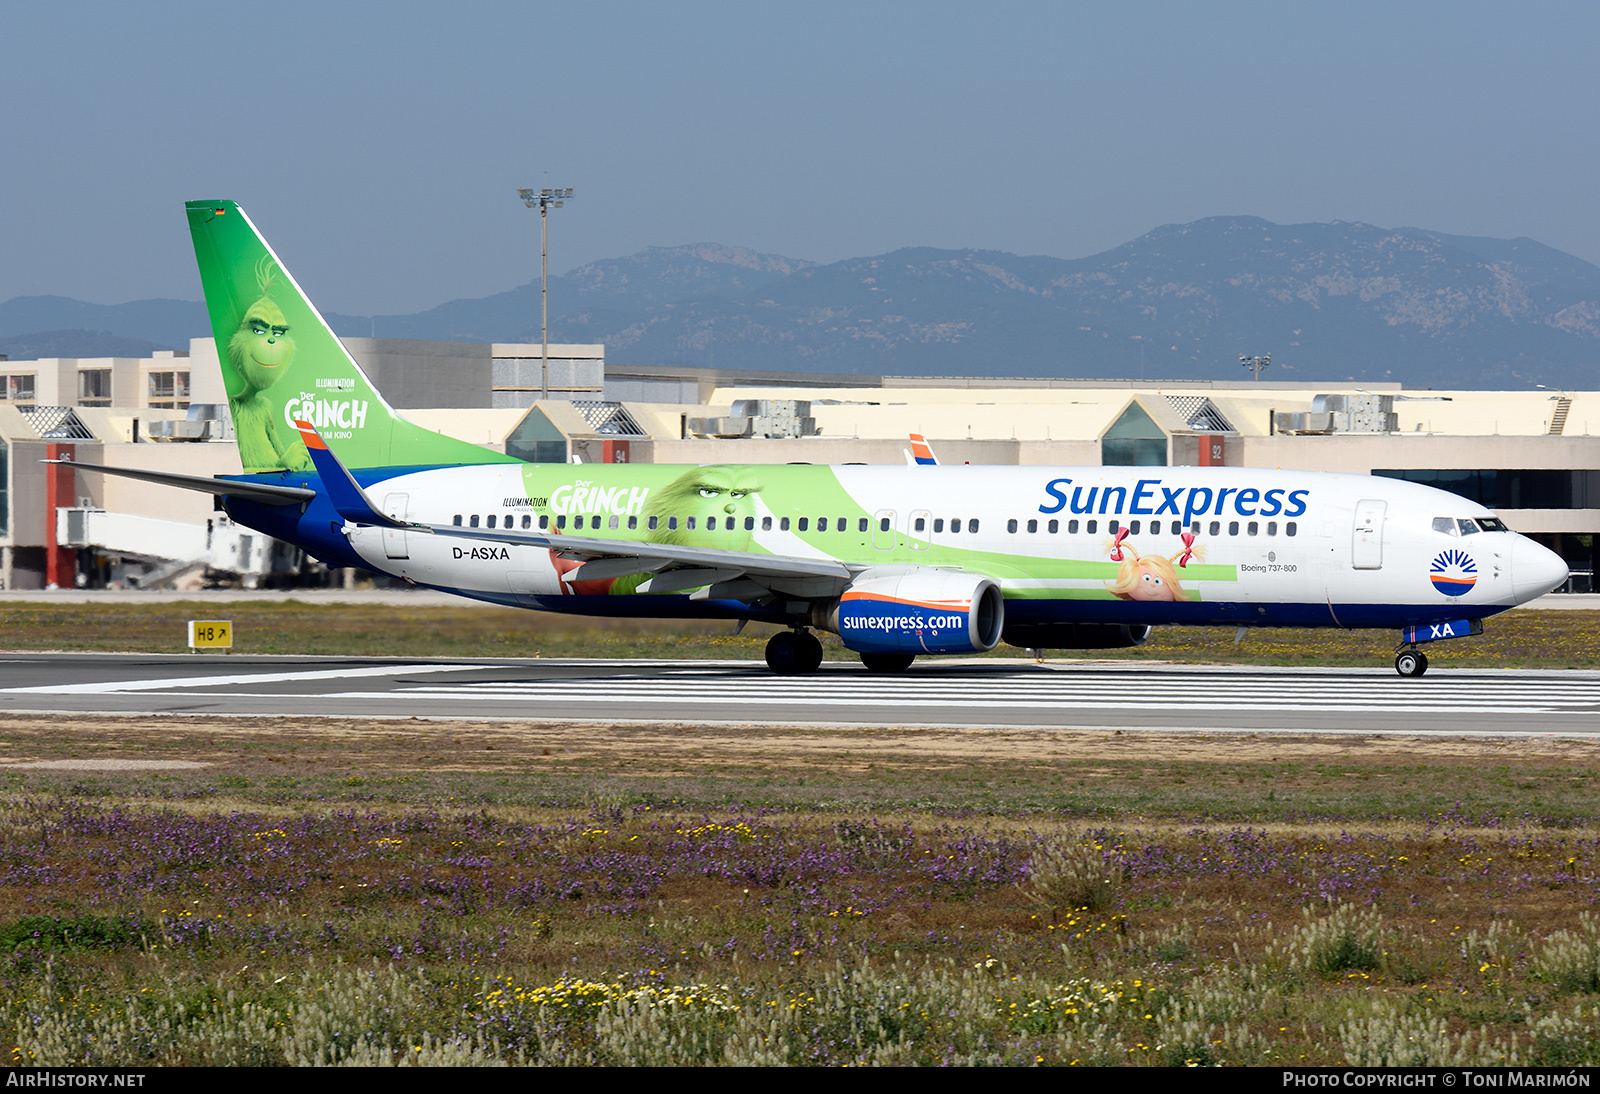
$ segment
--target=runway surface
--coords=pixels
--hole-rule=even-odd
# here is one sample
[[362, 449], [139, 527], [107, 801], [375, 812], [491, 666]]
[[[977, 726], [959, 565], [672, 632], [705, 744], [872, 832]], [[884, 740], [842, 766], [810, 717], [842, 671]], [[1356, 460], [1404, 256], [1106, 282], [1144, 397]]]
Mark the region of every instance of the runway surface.
[[774, 677], [761, 663], [740, 661], [441, 660], [125, 655], [13, 654], [0, 659], [0, 712], [464, 718], [551, 721], [1040, 727], [1114, 730], [1171, 729], [1472, 735], [1600, 735], [1600, 673], [1573, 671], [1434, 670], [1422, 680], [1402, 680], [1389, 669], [1276, 669], [1095, 662], [930, 661], [898, 676], [873, 676], [854, 664], [829, 664], [810, 677]]

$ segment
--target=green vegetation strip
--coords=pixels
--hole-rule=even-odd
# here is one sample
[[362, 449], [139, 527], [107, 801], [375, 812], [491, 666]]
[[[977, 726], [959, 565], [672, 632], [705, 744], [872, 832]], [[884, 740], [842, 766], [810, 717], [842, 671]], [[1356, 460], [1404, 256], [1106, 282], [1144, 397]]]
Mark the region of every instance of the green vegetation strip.
[[209, 767], [106, 772], [14, 768], [0, 772], [0, 1034], [13, 1062], [54, 1065], [515, 1064], [1594, 1065], [1600, 1056], [1600, 813], [1592, 791], [1600, 748], [1585, 741], [1468, 742], [1209, 736], [819, 729], [772, 726], [671, 728], [313, 720], [29, 718], [0, 717], [0, 751], [8, 760], [183, 759]]
[[[20, 604], [0, 606], [0, 644], [10, 650], [184, 652], [189, 619], [232, 619], [236, 653], [366, 656], [510, 656], [652, 658], [760, 658], [772, 628], [754, 624], [735, 637], [732, 622], [592, 619], [473, 605], [410, 608], [375, 605], [310, 604], [292, 600], [277, 603], [161, 602], [157, 604]], [[1389, 631], [1253, 630], [1238, 644], [1232, 627], [1163, 627], [1143, 646], [1131, 650], [1050, 651], [1050, 656], [1249, 664], [1322, 665], [1388, 663], [1397, 637]], [[1600, 612], [1517, 610], [1489, 619], [1483, 636], [1429, 645], [1428, 654], [1439, 665], [1564, 668], [1600, 666]], [[831, 636], [822, 636], [829, 659], [856, 659]], [[995, 656], [1020, 656], [1023, 651], [1002, 644]]]

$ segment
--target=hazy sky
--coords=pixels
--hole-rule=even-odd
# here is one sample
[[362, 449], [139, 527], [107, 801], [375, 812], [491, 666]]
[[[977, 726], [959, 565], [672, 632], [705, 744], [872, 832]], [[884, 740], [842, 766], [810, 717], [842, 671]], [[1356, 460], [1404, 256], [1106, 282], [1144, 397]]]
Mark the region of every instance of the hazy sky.
[[515, 186], [575, 186], [577, 197], [552, 215], [551, 272], [654, 245], [715, 241], [824, 262], [921, 244], [1079, 257], [1107, 249], [1164, 223], [1248, 213], [1279, 222], [1354, 220], [1472, 235], [1525, 236], [1600, 262], [1599, 6], [1591, 4], [1267, 3], [621, 3], [77, 3], [0, 2], [0, 297], [56, 293], [107, 304], [152, 296], [200, 297], [181, 202], [238, 199], [321, 307], [346, 313], [402, 312], [506, 289], [538, 275], [538, 216], [515, 200]]

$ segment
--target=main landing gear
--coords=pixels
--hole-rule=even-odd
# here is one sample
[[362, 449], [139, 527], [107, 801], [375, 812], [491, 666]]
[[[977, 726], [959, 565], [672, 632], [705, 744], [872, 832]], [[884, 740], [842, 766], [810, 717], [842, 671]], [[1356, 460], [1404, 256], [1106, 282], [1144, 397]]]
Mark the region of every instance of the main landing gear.
[[766, 646], [765, 657], [769, 668], [775, 673], [781, 675], [797, 675], [814, 673], [819, 668], [823, 658], [821, 643], [809, 631], [793, 630], [779, 633], [771, 638]]
[[1395, 659], [1396, 672], [1402, 677], [1409, 678], [1421, 678], [1427, 670], [1429, 662], [1427, 656], [1422, 652], [1414, 648], [1400, 650]]

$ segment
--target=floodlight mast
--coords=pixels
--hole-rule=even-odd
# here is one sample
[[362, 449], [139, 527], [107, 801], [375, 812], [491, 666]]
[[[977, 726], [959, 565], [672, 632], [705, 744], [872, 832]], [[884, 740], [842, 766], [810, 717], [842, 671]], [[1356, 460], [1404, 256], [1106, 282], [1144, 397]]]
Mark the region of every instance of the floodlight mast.
[[541, 292], [542, 314], [542, 344], [541, 401], [548, 400], [548, 264], [547, 254], [548, 232], [548, 209], [563, 207], [564, 199], [573, 197], [573, 188], [543, 188], [536, 192], [530, 188], [518, 188], [519, 196], [527, 207], [539, 209], [541, 217]]
[[1254, 356], [1240, 355], [1239, 360], [1244, 367], [1253, 371], [1255, 381], [1259, 383], [1261, 372], [1270, 367], [1271, 354]]

